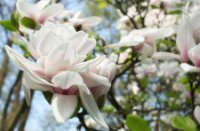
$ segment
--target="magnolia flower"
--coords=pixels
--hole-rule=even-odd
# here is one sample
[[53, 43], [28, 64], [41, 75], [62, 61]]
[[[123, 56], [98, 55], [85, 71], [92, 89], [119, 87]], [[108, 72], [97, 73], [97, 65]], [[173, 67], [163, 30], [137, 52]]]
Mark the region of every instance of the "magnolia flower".
[[[88, 35], [82, 31], [76, 32], [72, 26], [61, 24], [45, 23], [39, 31], [37, 31], [32, 35], [30, 35], [27, 47], [32, 56], [36, 59], [36, 63], [32, 62], [17, 54], [14, 50], [7, 46], [6, 45], [6, 50], [8, 54], [11, 59], [20, 69], [24, 71], [23, 83], [24, 87], [25, 95], [29, 103], [30, 97], [30, 89], [36, 90], [47, 91], [54, 93], [51, 102], [53, 112], [55, 117], [58, 122], [63, 122], [71, 117], [75, 112], [78, 107], [78, 98], [80, 97], [84, 107], [93, 118], [97, 122], [101, 125], [107, 128], [107, 125], [100, 114], [96, 101], [100, 96], [106, 95], [110, 87], [110, 82], [113, 78], [115, 73], [115, 64], [111, 62], [104, 56], [93, 59], [88, 61], [84, 61], [87, 55], [95, 46], [95, 40], [91, 38], [88, 38]], [[94, 92], [98, 89], [98, 93]]]
[[174, 29], [172, 28], [159, 28], [161, 29], [153, 28], [143, 28], [145, 29], [140, 29], [131, 31], [127, 36], [122, 37], [122, 39], [118, 42], [120, 43], [110, 45], [107, 47], [116, 48], [117, 48], [125, 46], [130, 46], [134, 48], [136, 50], [141, 52], [144, 56], [148, 56], [152, 55], [155, 51], [155, 44], [156, 40], [164, 38], [169, 36], [173, 34], [174, 33]]
[[194, 111], [194, 115], [199, 124], [200, 124], [200, 106], [196, 106], [195, 110]]
[[94, 16], [88, 17], [81, 17], [81, 12], [77, 12], [70, 20], [69, 18], [69, 22], [73, 24], [75, 28], [79, 30], [83, 29], [86, 30], [92, 27], [97, 25], [101, 22], [101, 18], [99, 17]]
[[62, 4], [53, 4], [49, 5], [50, 3], [50, 1], [48, 0], [42, 0], [35, 4], [32, 4], [30, 3], [25, 0], [17, 0], [16, 7], [18, 12], [24, 16], [34, 19], [37, 23], [42, 24], [48, 19], [56, 16], [62, 12], [64, 7], [63, 6]]
[[200, 44], [197, 45], [189, 50], [188, 53], [189, 59], [191, 60], [194, 65], [195, 66], [192, 66], [186, 63], [183, 63], [180, 65], [182, 69], [186, 72], [200, 72], [200, 54], [199, 56], [200, 48]]
[[180, 61], [185, 62], [189, 60], [188, 52], [191, 48], [195, 46], [195, 42], [193, 38], [193, 35], [191, 25], [187, 17], [185, 16], [183, 16], [182, 20], [179, 26], [178, 27], [177, 31], [176, 44], [178, 48], [180, 53], [179, 55], [171, 53], [165, 52], [158, 52], [154, 53], [153, 57], [157, 59], [169, 60], [170, 59], [176, 59]]

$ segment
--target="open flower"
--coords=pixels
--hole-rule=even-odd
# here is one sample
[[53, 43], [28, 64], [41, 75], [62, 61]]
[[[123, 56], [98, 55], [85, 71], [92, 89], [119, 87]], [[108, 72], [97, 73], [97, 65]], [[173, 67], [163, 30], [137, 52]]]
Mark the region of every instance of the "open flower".
[[188, 52], [191, 48], [195, 46], [195, 42], [193, 36], [192, 28], [190, 22], [186, 16], [183, 16], [180, 24], [178, 27], [176, 40], [176, 44], [179, 50], [180, 54], [177, 54], [165, 52], [156, 52], [153, 56], [154, 58], [159, 59], [167, 60], [172, 59], [176, 59], [183, 62], [187, 62], [189, 59]]
[[86, 30], [90, 28], [99, 24], [100, 23], [102, 19], [99, 17], [95, 16], [85, 17], [81, 17], [81, 12], [76, 12], [78, 13], [75, 13], [73, 17], [70, 19], [69, 18], [69, 22], [73, 24], [76, 29], [79, 30], [83, 29]]
[[169, 36], [173, 34], [174, 33], [174, 29], [172, 28], [159, 28], [161, 29], [153, 28], [143, 28], [145, 29], [140, 29], [131, 31], [127, 36], [122, 37], [122, 38], [119, 43], [110, 45], [107, 47], [116, 48], [117, 48], [125, 46], [130, 46], [134, 48], [135, 50], [139, 51], [145, 56], [151, 56], [155, 51], [155, 44], [156, 40], [164, 38]]
[[64, 7], [63, 6], [62, 4], [50, 4], [50, 1], [48, 0], [42, 0], [35, 4], [30, 3], [25, 0], [17, 0], [16, 7], [20, 14], [22, 14], [24, 16], [34, 19], [37, 23], [42, 24], [49, 18], [50, 18], [54, 17], [62, 12]]
[[[48, 91], [53, 93], [53, 97], [51, 101], [51, 104], [53, 108], [53, 112], [55, 117], [58, 122], [63, 122], [68, 119], [74, 114], [76, 109], [78, 105], [78, 98], [80, 98], [84, 107], [93, 118], [97, 122], [101, 125], [107, 128], [107, 125], [100, 114], [98, 107], [95, 100], [96, 99], [101, 96], [106, 95], [110, 87], [110, 81], [112, 80], [115, 73], [115, 64], [110, 62], [107, 58], [103, 57], [98, 57], [89, 61], [85, 61], [87, 55], [95, 46], [95, 40], [91, 38], [88, 38], [88, 35], [82, 31], [76, 32], [72, 26], [61, 24], [46, 23], [39, 31], [37, 31], [32, 35], [30, 35], [30, 39], [28, 45], [27, 43], [28, 50], [31, 54], [36, 60], [36, 63], [30, 61], [23, 57], [19, 55], [13, 50], [10, 47], [6, 46], [6, 50], [8, 54], [11, 59], [20, 69], [24, 71], [23, 83], [24, 87], [25, 94], [28, 102], [30, 99], [30, 89], [44, 91]], [[98, 96], [94, 93], [92, 93], [96, 90], [98, 90]]]

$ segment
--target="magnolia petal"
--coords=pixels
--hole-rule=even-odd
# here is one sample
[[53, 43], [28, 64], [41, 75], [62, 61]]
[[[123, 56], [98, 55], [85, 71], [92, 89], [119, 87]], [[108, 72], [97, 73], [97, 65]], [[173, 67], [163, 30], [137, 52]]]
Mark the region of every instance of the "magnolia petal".
[[48, 54], [44, 65], [45, 65], [45, 71], [50, 74], [53, 74], [62, 69], [64, 69], [72, 65], [76, 59], [76, 56], [75, 51], [73, 47], [67, 43], [64, 43], [59, 45], [55, 48]]
[[29, 87], [28, 89], [29, 84], [25, 78], [22, 79], [22, 83], [23, 87], [22, 85], [24, 93], [26, 100], [27, 104], [30, 105], [31, 97], [31, 91]]
[[38, 21], [41, 23], [43, 23], [44, 22], [46, 18], [54, 17], [61, 13], [62, 12], [64, 8], [62, 4], [52, 4], [48, 6], [44, 9], [43, 9], [41, 13]]
[[87, 28], [98, 25], [102, 20], [100, 17], [93, 16], [91, 17], [82, 18], [84, 22], [83, 26], [86, 28]]
[[100, 112], [97, 105], [95, 100], [92, 94], [87, 94], [83, 91], [81, 90], [79, 91], [80, 93], [81, 100], [84, 106], [87, 111], [92, 117], [95, 121], [105, 128], [109, 129], [108, 128], [108, 126], [100, 113]]
[[199, 44], [195, 46], [189, 50], [188, 55], [190, 59], [193, 63], [195, 66], [200, 66], [200, 52], [199, 54], [200, 50], [200, 44]]
[[111, 84], [108, 78], [105, 77], [94, 73], [88, 72], [84, 73], [81, 73], [82, 77], [83, 77], [84, 83], [87, 83], [85, 84], [89, 87], [101, 86], [100, 85], [107, 87], [109, 91], [109, 87], [110, 89]]
[[51, 1], [49, 0], [40, 0], [42, 1], [38, 1], [36, 4], [37, 8], [41, 9], [40, 10], [40, 11], [46, 7], [47, 5], [48, 7], [48, 3], [49, 5]]
[[154, 53], [152, 57], [155, 59], [162, 60], [168, 60], [175, 59], [181, 61], [180, 56], [176, 54], [165, 52], [157, 52], [155, 53]]
[[80, 31], [75, 33], [70, 37], [68, 39], [72, 45], [73, 44], [76, 48], [80, 45], [78, 44], [83, 44], [81, 42], [87, 38], [88, 36], [88, 34], [82, 31]]
[[33, 78], [30, 74], [25, 72], [24, 75], [24, 79], [26, 79], [26, 81], [28, 84], [28, 88], [30, 89], [44, 91], [48, 91], [52, 92], [52, 88], [51, 87], [55, 85], [51, 84], [47, 85], [49, 84], [44, 84], [41, 82], [36, 81], [35, 78]]
[[183, 15], [182, 20], [179, 26], [178, 27], [176, 41], [176, 43], [181, 55], [181, 58], [185, 61], [189, 60], [188, 59], [188, 53], [189, 49], [195, 46], [195, 42], [193, 38], [193, 34], [191, 24], [186, 16], [184, 16]]
[[73, 95], [64, 95], [54, 94], [51, 102], [53, 113], [56, 120], [61, 123], [65, 122], [65, 120], [69, 119], [73, 114], [75, 111], [78, 104], [78, 100], [77, 96]]
[[194, 111], [194, 115], [199, 124], [200, 124], [200, 106], [196, 106], [195, 110]]
[[84, 31], [80, 31], [78, 32], [77, 32], [69, 38], [70, 44], [73, 44], [76, 49], [77, 52], [83, 55], [86, 55], [87, 54], [95, 48], [96, 44], [96, 40], [91, 38], [88, 38], [88, 37], [87, 33], [83, 32]]
[[191, 24], [193, 30], [199, 30], [200, 26], [200, 25], [199, 21], [200, 15], [199, 11], [195, 11], [197, 12], [194, 12], [194, 15], [193, 13], [190, 20]]
[[42, 40], [38, 43], [37, 50], [40, 54], [41, 56], [45, 56], [49, 54], [48, 53], [58, 46], [62, 42], [57, 35], [50, 31], [50, 32], [47, 33]]
[[113, 48], [117, 48], [127, 46], [137, 46], [143, 43], [141, 42], [144, 42], [144, 37], [140, 36], [135, 36], [137, 35], [132, 36], [128, 35], [128, 36], [123, 37], [120, 41], [119, 43], [106, 46], [106, 47]]
[[60, 72], [52, 78], [52, 83], [53, 83], [59, 87], [65, 89], [71, 88], [69, 87], [73, 86], [77, 86], [86, 93], [88, 94], [90, 93], [89, 89], [85, 86], [84, 85], [86, 84], [84, 84], [82, 79], [80, 75], [78, 73], [70, 71], [63, 71], [61, 72]]
[[99, 63], [105, 59], [105, 56], [99, 56], [101, 57], [97, 57], [93, 59], [83, 62], [79, 63], [75, 65], [71, 68], [69, 69], [77, 72], [84, 72], [88, 71], [91, 65], [93, 66], [97, 66]]
[[95, 48], [96, 44], [96, 40], [91, 38], [87, 38], [83, 43], [79, 45], [78, 49], [77, 47], [77, 52], [79, 52], [81, 54], [85, 55], [89, 53]]
[[36, 20], [40, 12], [38, 8], [33, 4], [30, 3], [25, 0], [17, 0], [16, 5], [17, 10], [21, 13], [20, 14], [24, 15], [24, 16], [32, 18]]
[[174, 28], [170, 27], [172, 28], [163, 28], [155, 29], [154, 31], [150, 32], [148, 32], [150, 33], [145, 35], [151, 39], [155, 40], [162, 39], [166, 37], [168, 37], [175, 33], [175, 32]]
[[147, 57], [153, 55], [155, 51], [155, 46], [153, 46], [155, 45], [151, 46], [147, 44], [144, 44], [142, 49], [141, 52], [143, 56]]
[[190, 72], [194, 73], [192, 72], [200, 72], [200, 68], [193, 66], [190, 65], [186, 63], [182, 63], [180, 66], [186, 73]]
[[5, 48], [7, 52], [7, 53], [10, 58], [18, 67], [20, 69], [26, 72], [27, 74], [28, 75], [29, 75], [33, 82], [34, 81], [36, 83], [42, 84], [50, 86], [54, 86], [53, 85], [44, 79], [43, 79], [37, 75], [34, 71], [43, 71], [37, 64], [33, 63], [30, 61], [26, 59], [18, 54], [8, 46], [6, 44]]

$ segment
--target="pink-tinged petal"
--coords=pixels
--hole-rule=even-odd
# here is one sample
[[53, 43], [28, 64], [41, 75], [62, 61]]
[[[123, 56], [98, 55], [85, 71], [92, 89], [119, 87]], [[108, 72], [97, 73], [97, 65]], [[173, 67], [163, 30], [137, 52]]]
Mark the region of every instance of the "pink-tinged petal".
[[104, 86], [105, 86], [105, 89], [106, 87], [109, 91], [109, 89], [111, 85], [111, 84], [108, 78], [105, 77], [94, 73], [88, 72], [84, 73], [81, 73], [84, 83], [90, 88], [90, 87], [101, 86], [99, 85]]
[[73, 86], [77, 86], [80, 90], [82, 90], [87, 93], [89, 94], [90, 92], [89, 90], [85, 85], [82, 78], [81, 77], [77, 72], [67, 71], [63, 71], [61, 72], [60, 72], [52, 78], [52, 83], [53, 83], [60, 88], [64, 89], [68, 89]]
[[171, 53], [165, 52], [158, 52], [154, 53], [152, 57], [155, 59], [162, 60], [170, 60], [175, 59], [181, 61], [181, 57], [179, 55]]
[[105, 47], [113, 48], [117, 48], [126, 46], [130, 47], [133, 46], [137, 46], [143, 43], [141, 42], [144, 42], [144, 37], [140, 36], [133, 35], [135, 36], [131, 35], [130, 35], [123, 37], [120, 41], [120, 42], [116, 44], [112, 44]]
[[100, 113], [100, 112], [97, 105], [95, 100], [92, 94], [88, 94], [81, 90], [80, 89], [80, 94], [81, 100], [86, 110], [92, 117], [96, 122], [105, 128], [109, 129], [108, 128], [108, 127], [105, 121]]
[[180, 66], [186, 73], [190, 72], [194, 73], [192, 72], [200, 72], [200, 68], [193, 66], [190, 65], [186, 63], [182, 63]]
[[37, 50], [37, 52], [41, 55], [39, 56], [44, 56], [48, 55], [50, 51], [51, 51], [55, 48], [62, 43], [62, 42], [57, 35], [50, 31], [50, 32], [47, 33], [42, 40], [38, 43]]
[[189, 50], [188, 55], [190, 59], [193, 63], [195, 66], [200, 67], [200, 44], [199, 44], [195, 46]]
[[17, 0], [16, 5], [17, 10], [21, 13], [20, 14], [24, 15], [24, 16], [32, 18], [36, 20], [39, 15], [40, 11], [39, 10], [36, 6], [36, 5], [30, 3], [25, 0]]
[[183, 16], [182, 20], [179, 26], [178, 27], [176, 41], [177, 46], [180, 52], [180, 53], [182, 60], [187, 61], [188, 61], [188, 53], [189, 49], [195, 46], [195, 41], [194, 43], [192, 28], [190, 23], [187, 17], [185, 16]]
[[51, 102], [53, 113], [56, 120], [61, 123], [62, 123], [66, 122], [64, 121], [70, 118], [76, 110], [78, 104], [78, 100], [77, 96], [73, 95], [64, 95], [54, 94], [54, 95]]
[[195, 110], [194, 111], [194, 115], [199, 124], [200, 124], [200, 106], [196, 106]]
[[155, 51], [156, 50], [154, 45], [152, 46], [148, 44], [144, 44], [141, 51], [141, 54], [146, 57], [151, 56], [152, 56]]
[[52, 4], [48, 6], [44, 9], [42, 11], [39, 17], [38, 22], [40, 23], [44, 23], [44, 21], [48, 18], [54, 17], [61, 13], [62, 13], [62, 12], [64, 8], [62, 4]]
[[92, 27], [97, 25], [103, 20], [99, 17], [92, 16], [92, 17], [81, 18], [83, 19], [83, 27], [86, 28]]
[[10, 58], [18, 67], [20, 69], [27, 73], [33, 82], [46, 85], [51, 86], [55, 86], [53, 85], [44, 79], [43, 79], [36, 74], [36, 72], [41, 72], [39, 71], [43, 72], [43, 68], [42, 70], [37, 64], [33, 63], [25, 58], [21, 56], [18, 54], [8, 46], [5, 46], [5, 50], [6, 48], [7, 53]]

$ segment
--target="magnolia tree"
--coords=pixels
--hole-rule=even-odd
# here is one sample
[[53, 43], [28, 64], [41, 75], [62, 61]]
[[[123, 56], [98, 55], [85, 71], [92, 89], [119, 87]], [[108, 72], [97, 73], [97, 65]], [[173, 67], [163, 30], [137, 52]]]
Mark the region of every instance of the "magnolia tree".
[[[9, 81], [13, 84], [8, 92], [1, 90], [1, 120], [0, 128], [2, 131], [9, 130], [24, 130], [29, 113], [35, 90], [41, 91], [44, 98], [51, 106], [51, 112], [56, 120], [55, 123], [63, 123], [73, 118], [78, 118], [80, 122], [77, 126], [77, 130], [120, 130], [143, 131], [175, 130], [196, 131], [200, 129], [200, 47], [200, 4], [198, 0], [189, 1], [177, 0], [104, 0], [86, 1], [97, 6], [100, 11], [111, 11], [115, 10], [118, 14], [118, 19], [112, 23], [118, 31], [108, 36], [113, 37], [117, 34], [120, 34], [119, 39], [115, 38], [114, 42], [109, 41], [97, 34], [98, 30], [94, 30], [95, 27], [100, 27], [104, 20], [99, 16], [84, 16], [83, 11], [76, 11], [66, 10], [61, 2], [57, 1], [43, 0], [33, 3], [23, 0], [16, 0], [16, 11], [12, 12], [9, 19], [0, 20], [0, 25], [9, 31], [8, 41], [4, 46], [5, 52], [1, 70], [2, 79], [7, 79], [8, 56], [12, 64], [12, 68], [16, 67], [20, 70], [16, 73], [16, 80]], [[1, 82], [1, 88], [8, 85]]]

